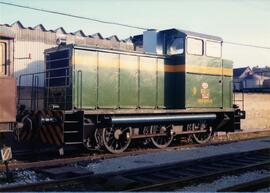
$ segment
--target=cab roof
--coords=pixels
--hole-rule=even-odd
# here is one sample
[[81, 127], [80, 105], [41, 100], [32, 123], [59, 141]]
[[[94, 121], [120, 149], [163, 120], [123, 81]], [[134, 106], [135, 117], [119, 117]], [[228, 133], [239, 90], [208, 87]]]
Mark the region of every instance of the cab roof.
[[223, 41], [223, 39], [221, 37], [217, 36], [210, 35], [196, 32], [189, 31], [180, 29], [172, 28], [173, 29], [162, 30], [159, 32], [177, 32], [185, 36], [199, 37], [201, 38], [213, 40], [218, 41]]

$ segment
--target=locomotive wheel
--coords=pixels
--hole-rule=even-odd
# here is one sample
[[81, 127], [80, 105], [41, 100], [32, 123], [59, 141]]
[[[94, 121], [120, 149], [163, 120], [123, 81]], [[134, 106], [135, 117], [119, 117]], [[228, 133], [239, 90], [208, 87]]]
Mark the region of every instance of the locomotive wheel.
[[192, 124], [192, 130], [195, 131], [205, 130], [207, 132], [200, 133], [196, 133], [192, 134], [193, 139], [196, 143], [203, 144], [209, 142], [211, 138], [213, 133], [212, 131], [212, 127], [204, 121], [205, 122], [201, 122]]
[[151, 140], [154, 146], [161, 149], [164, 148], [168, 147], [171, 143], [173, 139], [173, 135], [171, 133], [172, 126], [171, 125], [169, 126], [152, 126], [152, 134], [162, 134], [166, 133], [166, 135], [162, 136], [151, 137]]
[[126, 150], [129, 145], [131, 141], [130, 135], [131, 133], [131, 128], [129, 127], [124, 128], [118, 127], [112, 127], [110, 128], [104, 128], [102, 133], [103, 143], [105, 147], [109, 152], [114, 153], [120, 153]]

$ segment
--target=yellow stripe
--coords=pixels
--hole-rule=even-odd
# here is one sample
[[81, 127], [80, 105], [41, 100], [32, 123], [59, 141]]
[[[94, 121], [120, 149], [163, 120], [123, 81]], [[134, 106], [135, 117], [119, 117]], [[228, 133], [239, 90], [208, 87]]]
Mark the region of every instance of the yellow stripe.
[[[158, 64], [157, 67], [158, 72], [184, 72], [201, 74], [220, 75], [230, 76], [234, 75], [232, 69], [228, 68], [215, 67], [188, 65], [183, 64], [179, 65], [162, 64]], [[84, 56], [80, 56], [76, 55], [74, 63], [79, 64], [84, 66], [88, 66], [88, 63], [90, 68], [92, 65], [89, 64], [89, 59], [89, 58]], [[147, 71], [151, 72], [155, 71], [156, 67], [156, 64], [145, 63], [140, 63], [140, 71]], [[117, 63], [109, 61], [107, 63], [103, 62], [99, 64], [99, 68], [111, 68], [118, 69], [119, 65]], [[120, 64], [120, 68], [123, 70], [136, 70], [138, 69], [138, 65], [134, 65], [132, 62], [130, 66], [128, 63], [124, 63], [126, 64]]]
[[213, 67], [201, 66], [197, 66], [187, 65], [186, 68], [186, 72], [194, 73], [205, 74], [218, 75], [222, 75], [222, 68], [218, 67]]
[[165, 65], [165, 72], [182, 72], [195, 73], [202, 74], [219, 75], [232, 76], [233, 72], [232, 69], [227, 68], [215, 67], [200, 66], [186, 65]]
[[233, 69], [231, 68], [223, 68], [223, 74], [226, 76], [233, 76]]

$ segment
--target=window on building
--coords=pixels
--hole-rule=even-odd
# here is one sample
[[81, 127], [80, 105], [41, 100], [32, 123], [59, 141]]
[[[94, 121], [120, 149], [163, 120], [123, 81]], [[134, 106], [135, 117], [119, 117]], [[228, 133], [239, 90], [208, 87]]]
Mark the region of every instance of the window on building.
[[221, 42], [207, 41], [206, 42], [206, 55], [212, 57], [221, 57]]
[[7, 65], [6, 60], [6, 43], [2, 42], [0, 42], [0, 76], [5, 75], [6, 73], [6, 63]]
[[199, 55], [203, 55], [203, 40], [192, 38], [188, 38], [187, 41], [187, 52], [190, 54]]
[[184, 52], [184, 42], [183, 38], [176, 38], [174, 39], [168, 44], [167, 49], [167, 54], [170, 55], [183, 54]]

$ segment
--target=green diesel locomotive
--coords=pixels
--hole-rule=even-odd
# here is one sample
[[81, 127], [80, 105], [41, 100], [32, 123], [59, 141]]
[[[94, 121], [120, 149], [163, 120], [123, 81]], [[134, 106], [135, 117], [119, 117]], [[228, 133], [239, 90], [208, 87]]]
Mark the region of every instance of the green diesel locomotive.
[[[244, 112], [233, 106], [232, 87], [232, 62], [222, 59], [222, 39], [219, 37], [175, 29], [161, 31], [149, 30], [140, 35], [132, 37], [135, 51], [127, 51], [86, 46], [61, 44], [57, 47], [45, 50], [45, 61], [46, 65], [45, 80], [45, 93], [44, 102], [46, 111], [40, 112], [40, 131], [43, 142], [52, 143], [56, 141], [59, 146], [82, 144], [89, 149], [103, 147], [113, 153], [123, 152], [133, 139], [144, 139], [152, 142], [156, 147], [161, 148], [167, 147], [172, 141], [176, 135], [190, 136], [198, 143], [206, 143], [215, 131], [222, 131], [231, 132], [240, 129], [240, 118], [244, 118]], [[55, 137], [48, 137], [47, 133], [51, 133]]]

